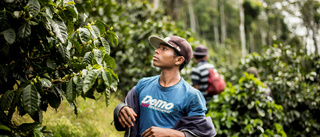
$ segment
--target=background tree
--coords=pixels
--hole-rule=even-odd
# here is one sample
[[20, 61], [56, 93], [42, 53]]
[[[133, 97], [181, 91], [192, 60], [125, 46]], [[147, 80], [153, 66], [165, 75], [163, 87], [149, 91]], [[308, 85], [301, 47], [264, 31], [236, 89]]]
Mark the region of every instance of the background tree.
[[307, 37], [310, 36], [310, 32], [313, 42], [316, 55], [317, 54], [319, 54], [318, 43], [319, 32], [320, 16], [319, 9], [320, 11], [320, 3], [319, 1], [307, 0], [305, 1], [301, 1], [301, 6], [300, 13], [301, 11], [301, 16], [305, 25], [307, 29]]
[[244, 13], [243, 4], [243, 0], [241, 0], [239, 6], [240, 4], [239, 8], [240, 20], [240, 26], [239, 24], [240, 32], [241, 42], [242, 56], [246, 55], [247, 51], [246, 49], [246, 45], [245, 30], [245, 20]]

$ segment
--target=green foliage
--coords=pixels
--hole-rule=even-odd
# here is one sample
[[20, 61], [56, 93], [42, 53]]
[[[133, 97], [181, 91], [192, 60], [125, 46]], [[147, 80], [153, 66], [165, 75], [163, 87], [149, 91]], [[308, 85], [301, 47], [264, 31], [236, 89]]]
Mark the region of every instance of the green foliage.
[[[78, 136], [76, 137], [92, 136], [96, 136], [100, 133], [95, 128], [90, 125], [85, 125], [88, 123], [82, 123], [81, 125], [73, 122], [74, 121], [71, 121], [65, 117], [60, 117], [62, 118], [55, 119], [57, 120], [51, 123], [46, 123], [51, 127], [55, 127], [53, 128], [52, 129], [52, 133], [53, 133], [57, 136], [65, 137]], [[91, 128], [89, 129], [84, 129], [86, 128]], [[91, 132], [88, 132], [89, 131]]]
[[243, 2], [243, 6], [246, 16], [246, 21], [247, 19], [250, 24], [251, 20], [257, 19], [258, 16], [262, 10], [263, 6], [262, 7], [262, 3], [257, 0], [246, 0]]
[[[118, 37], [104, 21], [98, 20], [87, 22], [83, 17], [85, 14], [85, 10], [78, 11], [79, 6], [72, 0], [45, 1], [41, 0], [16, 0], [14, 1], [1, 1], [0, 21], [1, 23], [0, 30], [1, 34], [0, 43], [0, 57], [3, 58], [0, 62], [0, 99], [1, 103], [0, 112], [1, 122], [0, 120], [1, 130], [7, 131], [3, 134], [27, 136], [31, 135], [42, 136], [42, 130], [36, 130], [38, 125], [42, 122], [42, 113], [50, 106], [56, 109], [60, 106], [61, 99], [65, 98], [76, 114], [77, 114], [76, 98], [78, 97], [98, 99], [102, 95], [109, 97], [110, 91], [117, 91], [118, 76], [113, 72], [116, 68], [114, 59], [110, 55], [110, 45], [114, 45], [118, 44]], [[30, 115], [35, 122], [27, 124], [17, 125], [12, 121], [13, 113], [17, 111], [21, 117], [26, 114]], [[92, 7], [86, 7], [87, 11]], [[108, 97], [106, 103], [108, 105]]]
[[[102, 97], [101, 99], [97, 100], [89, 100], [81, 98], [77, 98], [77, 103], [78, 115], [69, 115], [73, 110], [68, 104], [67, 100], [62, 100], [60, 107], [56, 110], [52, 108], [48, 108], [48, 109], [43, 115], [43, 120], [42, 125], [46, 125], [44, 128], [48, 136], [61, 137], [69, 137], [73, 136], [80, 137], [123, 137], [125, 132], [120, 132], [115, 129], [113, 124], [109, 124], [113, 122], [113, 113], [105, 113], [110, 112], [122, 101], [115, 97], [115, 92], [111, 92], [110, 105], [106, 108], [104, 102], [106, 98]], [[27, 123], [33, 120], [27, 115], [21, 117], [17, 115], [14, 115], [14, 118], [17, 123]]]
[[119, 36], [119, 41], [113, 41], [119, 43], [117, 47], [111, 47], [112, 52], [110, 54], [116, 61], [116, 65], [117, 69], [116, 72], [120, 78], [119, 89], [123, 92], [124, 96], [142, 77], [155, 75], [159, 75], [159, 69], [154, 68], [152, 65], [152, 57], [154, 53], [154, 48], [149, 43], [148, 38], [152, 35], [156, 35], [160, 37], [166, 37], [172, 35], [177, 35], [187, 39], [189, 43], [194, 43], [195, 41], [190, 32], [181, 30], [176, 27], [175, 24], [170, 17], [164, 15], [164, 12], [159, 10], [152, 12], [152, 8], [150, 4], [144, 1], [128, 1], [121, 5], [109, 0], [98, 0], [92, 3], [93, 9], [87, 14], [90, 14], [88, 21], [98, 18], [100, 18], [108, 24], [114, 26], [113, 31]]
[[216, 127], [217, 134], [220, 136], [275, 136], [277, 135], [286, 136], [281, 124], [283, 120], [284, 116], [283, 110], [282, 106], [275, 103], [270, 97], [265, 94], [266, 88], [263, 83], [252, 75], [245, 74], [243, 77], [241, 77], [238, 83], [234, 86], [229, 83], [225, 91], [212, 101], [209, 105], [209, 110], [208, 115], [211, 116], [214, 123]]
[[232, 83], [236, 84], [236, 81], [243, 75], [237, 72], [243, 72], [249, 67], [256, 67], [258, 70], [260, 75], [260, 79], [266, 83], [271, 90], [275, 103], [283, 105], [283, 111], [285, 115], [283, 123], [283, 127], [288, 136], [314, 136], [319, 135], [320, 131], [319, 117], [317, 115], [320, 111], [319, 105], [320, 101], [320, 88], [319, 84], [320, 80], [320, 55], [307, 54], [302, 50], [297, 49], [290, 46], [285, 46], [280, 43], [278, 44], [274, 44], [271, 48], [267, 49], [263, 55], [261, 55], [254, 53], [249, 55], [242, 59], [238, 67], [238, 68], [228, 71], [227, 70], [224, 76]]

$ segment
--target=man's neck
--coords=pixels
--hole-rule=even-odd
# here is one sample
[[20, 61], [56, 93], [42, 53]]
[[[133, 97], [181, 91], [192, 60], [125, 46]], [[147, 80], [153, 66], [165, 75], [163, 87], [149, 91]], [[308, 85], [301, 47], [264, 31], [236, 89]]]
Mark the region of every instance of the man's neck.
[[159, 84], [163, 87], [169, 87], [173, 86], [178, 83], [179, 83], [180, 79], [181, 81], [180, 71], [178, 70], [167, 70], [165, 69], [161, 71], [160, 79], [159, 80]]
[[198, 59], [196, 60], [196, 64], [197, 64], [202, 61], [206, 61], [206, 59], [204, 58], [200, 59]]

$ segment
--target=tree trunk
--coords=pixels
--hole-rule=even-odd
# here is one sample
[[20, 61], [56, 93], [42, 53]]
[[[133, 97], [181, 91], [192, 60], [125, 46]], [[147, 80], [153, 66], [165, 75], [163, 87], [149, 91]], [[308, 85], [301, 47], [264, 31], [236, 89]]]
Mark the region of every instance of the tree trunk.
[[266, 36], [267, 36], [266, 32], [262, 29], [260, 29], [261, 41], [261, 45], [264, 46], [266, 45]]
[[244, 24], [245, 26], [244, 21], [245, 23], [244, 16], [244, 10], [242, 4], [243, 4], [243, 0], [242, 0], [239, 2], [239, 6], [240, 20], [240, 27], [239, 25], [240, 31], [241, 44], [242, 52], [242, 56], [245, 56], [246, 54], [246, 44], [245, 33]]
[[317, 41], [318, 43], [317, 36], [317, 30], [315, 26], [317, 25], [315, 25], [311, 28], [313, 28], [312, 33], [315, 50], [315, 53], [318, 54], [319, 54], [318, 46]]
[[171, 16], [174, 21], [177, 21], [179, 17], [179, 13], [180, 9], [181, 6], [183, 1], [181, 0], [169, 0], [164, 2], [166, 2], [166, 14]]
[[250, 44], [251, 48], [250, 53], [256, 52], [255, 51], [254, 37], [253, 32], [249, 32]]
[[195, 15], [194, 14], [192, 5], [191, 0], [187, 0], [189, 14], [190, 16], [190, 20], [191, 30], [192, 32], [196, 32], [196, 26]]
[[[220, 45], [219, 35], [218, 24], [218, 17], [215, 17], [214, 15], [213, 20], [213, 27], [215, 42], [216, 46]], [[218, 9], [217, 0], [212, 0], [212, 6], [215, 8], [213, 9]]]
[[222, 47], [225, 47], [226, 31], [226, 24], [225, 19], [224, 4], [224, 0], [220, 0], [220, 10], [221, 24], [221, 43]]
[[152, 11], [153, 13], [157, 10], [159, 6], [159, 2], [161, 1], [158, 0], [153, 0], [153, 7]]

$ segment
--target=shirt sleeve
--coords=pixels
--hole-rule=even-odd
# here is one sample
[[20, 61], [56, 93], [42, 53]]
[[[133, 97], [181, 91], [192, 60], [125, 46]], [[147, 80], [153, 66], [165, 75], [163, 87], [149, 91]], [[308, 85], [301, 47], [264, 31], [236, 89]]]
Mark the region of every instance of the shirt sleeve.
[[206, 104], [206, 102], [202, 94], [200, 94], [202, 93], [198, 91], [194, 94], [193, 95], [191, 99], [190, 98], [190, 103], [188, 107], [189, 108], [187, 114], [188, 112], [188, 116], [205, 116], [205, 112], [207, 111]]

